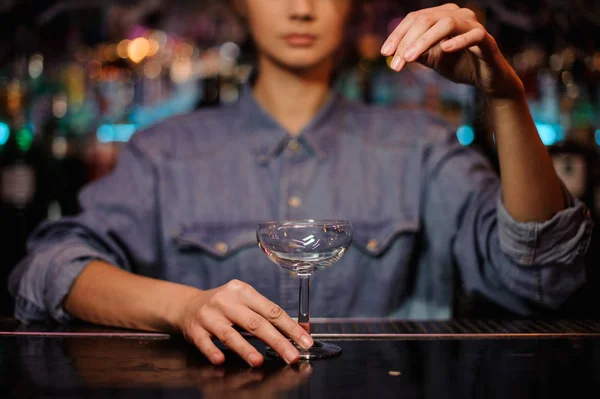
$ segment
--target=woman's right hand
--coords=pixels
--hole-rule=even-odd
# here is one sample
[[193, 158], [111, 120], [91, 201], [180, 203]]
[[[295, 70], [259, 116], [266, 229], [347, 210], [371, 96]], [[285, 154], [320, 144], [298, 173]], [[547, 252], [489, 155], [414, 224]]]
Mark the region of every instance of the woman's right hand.
[[187, 300], [180, 318], [179, 327], [185, 338], [194, 345], [214, 364], [218, 365], [224, 363], [225, 357], [212, 340], [213, 337], [219, 339], [223, 344], [246, 360], [253, 367], [260, 367], [265, 359], [233, 326], [237, 325], [260, 339], [272, 348], [289, 364], [297, 362], [299, 358], [299, 352], [286, 337], [290, 338], [300, 346], [307, 349], [313, 345], [312, 337], [280, 307], [260, 294], [252, 286], [237, 280], [233, 280], [226, 284], [213, 290], [195, 292]]

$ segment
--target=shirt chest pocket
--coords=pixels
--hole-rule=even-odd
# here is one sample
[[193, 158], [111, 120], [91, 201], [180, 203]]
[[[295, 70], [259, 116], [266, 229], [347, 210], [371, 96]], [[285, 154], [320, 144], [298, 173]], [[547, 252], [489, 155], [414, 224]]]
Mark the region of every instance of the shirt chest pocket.
[[234, 279], [238, 279], [247, 283], [260, 290], [273, 285], [273, 274], [278, 268], [271, 263], [258, 247], [256, 236], [256, 223], [190, 223], [183, 226], [173, 238], [175, 248], [174, 273], [174, 281], [204, 289], [210, 289], [218, 287]]
[[380, 223], [354, 222], [353, 245], [359, 250], [368, 256], [375, 258], [383, 257], [387, 251], [399, 241], [406, 241], [407, 238], [412, 242], [419, 230], [419, 224], [416, 222], [404, 220]]
[[[391, 221], [386, 223], [353, 222], [354, 229], [352, 245], [347, 253], [333, 266], [316, 272], [312, 280], [311, 307], [315, 317], [386, 316], [399, 304], [403, 294], [410, 286], [410, 265], [417, 240], [419, 228], [416, 223]], [[235, 278], [247, 283], [274, 302], [281, 302], [281, 269], [272, 263], [258, 247], [256, 237], [256, 223], [217, 224], [197, 223], [188, 225], [172, 238], [176, 249], [174, 270], [176, 274], [174, 281], [204, 289], [216, 288]], [[291, 284], [292, 289], [297, 293], [297, 285]]]
[[216, 259], [225, 260], [245, 248], [256, 245], [256, 224], [246, 224], [242, 223], [229, 225], [225, 224], [200, 223], [184, 226], [174, 237], [174, 241], [177, 248], [183, 252], [195, 252], [200, 251]]
[[330, 317], [377, 317], [386, 316], [394, 309], [398, 307], [403, 297], [411, 288], [413, 275], [411, 266], [415, 257], [419, 236], [419, 226], [417, 222], [401, 221], [392, 221], [384, 223], [353, 222], [354, 231], [352, 246], [337, 264], [316, 273], [313, 286], [314, 297], [312, 302], [317, 316]]

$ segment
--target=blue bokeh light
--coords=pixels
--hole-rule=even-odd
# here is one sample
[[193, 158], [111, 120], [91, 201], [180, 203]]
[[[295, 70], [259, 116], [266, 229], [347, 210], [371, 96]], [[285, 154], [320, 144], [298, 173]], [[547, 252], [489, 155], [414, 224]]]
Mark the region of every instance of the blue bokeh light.
[[557, 124], [552, 124], [537, 122], [536, 127], [541, 140], [545, 146], [551, 146], [565, 139], [565, 133], [564, 129], [561, 125]]
[[599, 129], [597, 130], [596, 130], [595, 134], [595, 138], [596, 144], [600, 146], [600, 129]]
[[471, 126], [467, 125], [464, 125], [459, 127], [456, 133], [459, 143], [464, 146], [468, 146], [472, 144], [474, 142], [475, 136], [474, 130]]
[[7, 143], [8, 139], [9, 139], [10, 131], [9, 125], [3, 122], [0, 122], [0, 146], [2, 146]]
[[103, 143], [120, 142], [126, 142], [130, 140], [133, 135], [136, 131], [137, 127], [133, 124], [105, 124], [98, 127], [96, 135], [99, 141]]

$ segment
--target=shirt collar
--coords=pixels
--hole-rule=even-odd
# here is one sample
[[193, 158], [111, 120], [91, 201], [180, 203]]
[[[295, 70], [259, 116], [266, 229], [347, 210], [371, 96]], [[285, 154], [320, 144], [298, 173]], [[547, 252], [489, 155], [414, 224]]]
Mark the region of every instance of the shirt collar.
[[335, 126], [341, 123], [342, 107], [341, 95], [337, 90], [333, 89], [327, 101], [312, 119], [295, 138], [290, 135], [256, 100], [249, 84], [245, 84], [242, 88], [238, 102], [240, 109], [240, 129], [244, 129], [250, 135], [251, 150], [256, 156], [260, 163], [267, 163], [276, 157], [288, 144], [291, 140], [295, 139], [304, 145], [320, 159], [325, 160], [330, 149], [332, 136], [335, 132]]

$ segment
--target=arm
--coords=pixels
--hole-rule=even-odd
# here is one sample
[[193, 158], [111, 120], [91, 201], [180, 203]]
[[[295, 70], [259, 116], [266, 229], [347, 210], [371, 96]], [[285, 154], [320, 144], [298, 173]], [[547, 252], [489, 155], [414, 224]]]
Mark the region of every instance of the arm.
[[391, 65], [392, 69], [400, 72], [408, 62], [420, 62], [451, 80], [476, 86], [485, 96], [492, 121], [498, 149], [505, 206], [510, 215], [520, 222], [540, 222], [548, 220], [565, 206], [561, 184], [552, 164], [551, 159], [539, 137], [528, 108], [522, 83], [500, 51], [494, 39], [477, 20], [473, 11], [450, 4], [410, 13], [388, 38], [382, 49], [383, 55], [394, 55]]
[[81, 273], [74, 284], [64, 303], [65, 310], [77, 318], [96, 324], [152, 331], [175, 332], [181, 331], [180, 325], [181, 311], [190, 300], [201, 291], [187, 286], [133, 274], [120, 268], [101, 261], [92, 261]]
[[452, 81], [476, 86], [484, 94], [491, 115], [498, 147], [502, 185], [481, 156], [451, 143], [438, 144], [430, 157], [423, 211], [430, 264], [452, 267], [451, 258], [458, 267], [467, 292], [479, 292], [501, 305], [523, 314], [531, 313], [542, 307], [556, 308], [585, 281], [583, 257], [588, 248], [592, 222], [584, 205], [569, 196], [569, 203], [575, 204], [566, 209], [565, 195], [547, 152], [540, 140], [527, 107], [522, 83], [501, 53], [494, 39], [478, 21], [474, 12], [452, 3], [409, 14], [392, 33], [382, 47], [382, 55], [393, 56], [390, 67], [398, 72], [411, 62], [421, 62]]
[[514, 98], [500, 99], [488, 99], [488, 106], [495, 134], [499, 159], [504, 204], [509, 214], [517, 220], [523, 222], [542, 222], [548, 220], [566, 206], [560, 181], [556, 173], [549, 154], [539, 137], [538, 133], [529, 111], [524, 92], [518, 92]]
[[154, 168], [148, 157], [135, 142], [130, 142], [122, 152], [118, 164], [112, 174], [84, 188], [79, 197], [82, 213], [76, 216], [41, 224], [28, 239], [28, 254], [14, 270], [10, 277], [9, 289], [16, 300], [15, 316], [24, 323], [44, 322], [50, 319], [65, 323], [72, 319], [72, 315], [66, 312], [63, 305], [64, 300], [82, 272], [94, 260], [117, 266], [126, 271], [155, 277], [161, 275], [158, 239]]
[[470, 295], [479, 294], [505, 308], [522, 315], [538, 314], [558, 307], [585, 282], [584, 256], [589, 244], [592, 222], [584, 204], [568, 195], [569, 202], [573, 205], [558, 212], [545, 222], [520, 222], [510, 215], [503, 203], [502, 189], [499, 178], [486, 158], [476, 150], [461, 146], [452, 132], [444, 139], [433, 144], [426, 163], [422, 216], [427, 253], [424, 259], [430, 269], [439, 268], [439, 272], [431, 271], [435, 275], [451, 275], [454, 269], [459, 275], [463, 290]]
[[213, 290], [204, 291], [183, 285], [132, 274], [117, 267], [101, 262], [92, 262], [81, 273], [65, 301], [65, 309], [82, 320], [98, 324], [155, 331], [182, 333], [189, 342], [194, 344], [213, 364], [222, 364], [226, 358], [210, 338], [216, 337], [247, 361], [253, 368], [262, 365], [263, 356], [231, 326], [239, 325], [273, 347], [289, 363], [296, 363], [300, 354], [281, 333], [288, 335], [304, 347], [312, 347], [312, 338], [278, 306], [270, 302], [251, 287], [239, 281], [234, 281]]
[[202, 291], [194, 288], [159, 280], [162, 267], [158, 226], [157, 191], [158, 184], [152, 160], [135, 138], [122, 152], [117, 167], [111, 175], [87, 187], [80, 196], [83, 212], [75, 218], [68, 218], [41, 226], [31, 238], [28, 254], [11, 276], [11, 291], [17, 299], [15, 314], [23, 322], [45, 321], [52, 318], [60, 322], [68, 322], [73, 316], [92, 323], [157, 331], [180, 332], [215, 364], [224, 362], [224, 355], [211, 340], [215, 336], [254, 367], [263, 363], [263, 356], [232, 327], [237, 324], [272, 346], [289, 364], [298, 361], [299, 353], [285, 337], [289, 336], [303, 347], [311, 347], [312, 338], [278, 306], [269, 301], [245, 283], [234, 281], [212, 290]]

